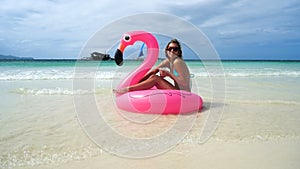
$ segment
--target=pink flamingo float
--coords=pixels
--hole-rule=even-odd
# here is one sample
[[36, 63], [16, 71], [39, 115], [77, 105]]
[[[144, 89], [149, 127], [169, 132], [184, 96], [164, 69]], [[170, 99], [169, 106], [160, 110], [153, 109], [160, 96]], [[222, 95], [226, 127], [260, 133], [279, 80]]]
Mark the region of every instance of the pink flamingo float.
[[[133, 91], [122, 94], [116, 94], [116, 104], [119, 109], [131, 112], [149, 114], [183, 114], [187, 113], [198, 112], [202, 108], [203, 102], [201, 97], [193, 93], [187, 91], [181, 90], [163, 90], [153, 87], [153, 88], [146, 90]], [[136, 41], [140, 41], [144, 42], [148, 50], [147, 55], [145, 59], [142, 63], [136, 70], [132, 72], [124, 79], [120, 83], [117, 87], [117, 89], [121, 89], [128, 86], [133, 85], [139, 82], [148, 71], [153, 67], [156, 62], [158, 58], [159, 52], [159, 46], [157, 41], [155, 37], [150, 33], [143, 31], [134, 31], [124, 34], [119, 46], [115, 54], [115, 61], [120, 67], [123, 63], [123, 53], [126, 47], [130, 45], [133, 45]]]

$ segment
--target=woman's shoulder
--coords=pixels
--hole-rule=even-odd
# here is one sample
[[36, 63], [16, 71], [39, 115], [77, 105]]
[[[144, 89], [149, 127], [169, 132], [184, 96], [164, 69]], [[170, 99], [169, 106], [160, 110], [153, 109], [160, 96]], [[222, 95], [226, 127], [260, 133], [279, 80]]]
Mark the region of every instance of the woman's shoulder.
[[177, 64], [181, 65], [184, 64], [185, 66], [185, 61], [182, 59], [180, 58], [176, 58], [178, 59], [175, 59], [173, 63], [174, 65]]
[[166, 59], [162, 61], [157, 67], [168, 67], [169, 65], [169, 61]]
[[166, 59], [162, 61], [162, 63], [165, 67], [169, 67], [170, 63], [171, 62], [167, 59]]
[[184, 60], [180, 58], [179, 58], [175, 60], [174, 63], [175, 68], [182, 70], [187, 70], [188, 72], [188, 68]]
[[168, 59], [167, 59], [165, 59], [161, 62], [165, 64], [170, 62], [169, 61]]

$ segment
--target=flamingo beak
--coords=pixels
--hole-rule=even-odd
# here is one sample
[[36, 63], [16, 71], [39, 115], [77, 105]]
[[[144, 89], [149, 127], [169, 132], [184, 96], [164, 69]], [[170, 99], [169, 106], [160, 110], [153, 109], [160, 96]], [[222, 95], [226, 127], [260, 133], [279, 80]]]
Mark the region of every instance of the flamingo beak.
[[115, 61], [118, 66], [122, 66], [123, 62], [123, 52], [119, 49], [117, 49], [117, 50], [114, 57], [115, 59]]
[[123, 52], [125, 48], [121, 43], [120, 45], [116, 52], [114, 57], [115, 59], [115, 61], [118, 66], [122, 66], [123, 62]]

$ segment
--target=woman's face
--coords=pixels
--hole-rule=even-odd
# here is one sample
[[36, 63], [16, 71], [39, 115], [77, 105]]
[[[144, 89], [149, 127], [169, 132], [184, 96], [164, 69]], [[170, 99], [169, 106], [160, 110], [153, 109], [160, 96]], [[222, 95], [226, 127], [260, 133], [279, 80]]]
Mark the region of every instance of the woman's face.
[[178, 56], [179, 54], [179, 48], [177, 44], [175, 43], [170, 43], [167, 49], [167, 53], [170, 58], [173, 58]]

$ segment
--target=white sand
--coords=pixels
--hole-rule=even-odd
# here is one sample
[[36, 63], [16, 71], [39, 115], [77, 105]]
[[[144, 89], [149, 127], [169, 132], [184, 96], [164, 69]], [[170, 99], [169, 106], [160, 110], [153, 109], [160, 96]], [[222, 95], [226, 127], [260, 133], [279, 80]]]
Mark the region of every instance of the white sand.
[[197, 168], [222, 169], [226, 168], [231, 169], [256, 169], [260, 168], [265, 169], [296, 169], [300, 167], [300, 140], [277, 140], [279, 141], [243, 142], [228, 142], [208, 141], [207, 143], [200, 145], [181, 144], [165, 154], [153, 158], [143, 159], [128, 159], [119, 157], [105, 153], [101, 156], [91, 158], [81, 161], [77, 161], [68, 163], [58, 166], [54, 164], [45, 166], [37, 166], [34, 168], [58, 168], [65, 169], [69, 168], [76, 169], [81, 169], [86, 168], [91, 169], [95, 168], [108, 169], [131, 169], [135, 168], [152, 169], [188, 169]]

